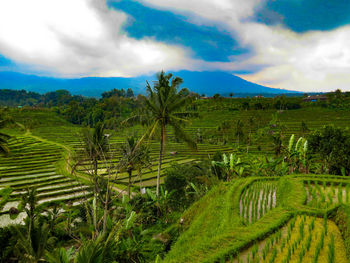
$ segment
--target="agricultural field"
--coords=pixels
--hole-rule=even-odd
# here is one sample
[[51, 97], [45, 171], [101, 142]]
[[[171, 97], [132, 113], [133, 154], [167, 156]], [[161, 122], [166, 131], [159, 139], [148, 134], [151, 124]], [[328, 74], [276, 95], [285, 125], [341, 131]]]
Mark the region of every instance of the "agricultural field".
[[350, 0], [322, 1], [232, 0], [204, 1], [138, 0], [22, 1], [0, 0], [0, 263], [350, 263], [350, 44]]
[[273, 181], [274, 182], [257, 182], [253, 183], [250, 187], [245, 189], [241, 196], [240, 203], [240, 214], [246, 224], [251, 224], [255, 222], [265, 215], [268, 211], [276, 207], [277, 203], [276, 197], [277, 183]]
[[[350, 213], [345, 213], [350, 205], [350, 179], [344, 176], [307, 174], [299, 173], [280, 177], [270, 173], [265, 177], [245, 177], [233, 176], [230, 182], [219, 182], [201, 198], [196, 197], [196, 202], [180, 213], [181, 225], [178, 218], [169, 229], [165, 222], [165, 236], [176, 236], [169, 247], [161, 262], [282, 262], [348, 262], [350, 248], [345, 221], [350, 219]], [[13, 114], [20, 125], [9, 127], [3, 130], [12, 136], [8, 143], [11, 150], [8, 156], [0, 159], [0, 190], [11, 187], [12, 191], [0, 213], [0, 227], [12, 223], [23, 222], [25, 215], [23, 211], [14, 222], [10, 218], [10, 210], [16, 208], [28, 188], [36, 188], [39, 204], [46, 204], [50, 207], [59, 204], [79, 205], [83, 201], [93, 201], [93, 184], [94, 164], [86, 155], [82, 135], [85, 128], [77, 125], [70, 124], [52, 111], [17, 111]], [[274, 156], [273, 147], [268, 139], [259, 135], [261, 130], [269, 127], [274, 111], [244, 111], [222, 112], [218, 111], [206, 113], [209, 118], [193, 117], [185, 130], [197, 139], [197, 150], [190, 149], [182, 140], [176, 140], [173, 130], [169, 129], [161, 173], [161, 183], [163, 183], [168, 170], [176, 163], [194, 165], [203, 161], [210, 163], [215, 156], [234, 153], [237, 161], [241, 157], [244, 163], [247, 155], [257, 162], [263, 158], [267, 160], [265, 165], [269, 165], [269, 158]], [[129, 135], [134, 133], [141, 135], [144, 129], [141, 125], [118, 130], [105, 130], [108, 135], [108, 149], [104, 157], [97, 161], [97, 176], [111, 181], [112, 189], [120, 193], [126, 193], [129, 180], [128, 172], [119, 172], [118, 163], [122, 157], [120, 149]], [[287, 146], [290, 135], [305, 136], [314, 130], [322, 127], [326, 122], [310, 109], [279, 112], [279, 125], [283, 125], [283, 143]], [[153, 189], [156, 183], [160, 145], [156, 136], [146, 144], [150, 153], [150, 165], [139, 170], [133, 170], [131, 174], [132, 191], [136, 194], [143, 188]], [[341, 112], [316, 109], [336, 121], [332, 123], [344, 128], [348, 125], [349, 115]], [[232, 135], [235, 131], [235, 124], [239, 120], [243, 120], [246, 139], [239, 142]], [[224, 120], [234, 124], [216, 137], [216, 133]], [[187, 188], [189, 199], [197, 195], [198, 190], [193, 185]], [[254, 127], [248, 128], [248, 119], [254, 117], [259, 118]], [[171, 207], [161, 211], [167, 223]], [[300, 114], [309, 129], [301, 131]], [[248, 135], [252, 137], [251, 142], [246, 141]], [[168, 206], [167, 199], [161, 199]], [[255, 169], [267, 169], [262, 166]]]
[[[344, 214], [337, 212], [350, 204], [346, 197], [346, 186], [350, 180], [342, 178], [327, 183], [327, 176], [315, 176], [302, 175], [294, 177], [267, 179], [257, 178], [241, 179], [229, 184], [222, 185], [214, 189], [205, 197], [194, 205], [184, 214], [185, 230], [164, 261], [167, 262], [289, 262], [348, 262], [349, 253], [348, 239], [344, 240]], [[319, 204], [311, 202], [309, 191], [310, 187], [308, 181], [312, 186], [317, 183], [316, 189], [323, 188], [316, 194], [322, 199], [322, 193], [332, 193], [333, 202]], [[342, 196], [336, 199], [338, 189], [342, 190]], [[319, 184], [318, 180], [326, 182], [325, 187]], [[211, 213], [215, 206], [216, 214]]]
[[0, 213], [0, 225], [3, 226], [10, 221], [9, 216], [10, 209], [17, 208], [21, 196], [26, 193], [27, 189], [33, 188], [37, 188], [37, 195], [39, 204], [44, 203], [57, 203], [62, 202], [76, 204], [83, 199], [91, 197], [90, 187], [73, 177], [67, 176], [63, 169], [59, 169], [63, 159], [63, 150], [57, 145], [38, 140], [35, 137], [29, 136], [16, 136], [9, 141], [9, 145], [12, 149], [10, 155], [0, 161], [0, 189], [8, 188], [13, 189], [6, 204], [2, 209]]

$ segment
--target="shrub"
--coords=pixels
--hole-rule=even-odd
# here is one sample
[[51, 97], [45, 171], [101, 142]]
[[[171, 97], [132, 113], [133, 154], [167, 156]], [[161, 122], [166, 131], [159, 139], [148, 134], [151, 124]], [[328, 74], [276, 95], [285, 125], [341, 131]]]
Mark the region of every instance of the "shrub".
[[322, 160], [325, 160], [329, 170], [330, 174], [342, 174], [342, 169], [345, 174], [349, 175], [350, 171], [350, 136], [346, 134], [344, 130], [330, 126], [325, 126], [323, 129], [317, 130], [308, 137], [309, 145], [311, 152], [319, 154]]
[[164, 183], [166, 190], [173, 193], [171, 196], [170, 204], [172, 208], [180, 208], [182, 204], [186, 201], [186, 192], [187, 180], [185, 176], [186, 172], [183, 166], [178, 165], [174, 165], [166, 171], [166, 176], [164, 182]]

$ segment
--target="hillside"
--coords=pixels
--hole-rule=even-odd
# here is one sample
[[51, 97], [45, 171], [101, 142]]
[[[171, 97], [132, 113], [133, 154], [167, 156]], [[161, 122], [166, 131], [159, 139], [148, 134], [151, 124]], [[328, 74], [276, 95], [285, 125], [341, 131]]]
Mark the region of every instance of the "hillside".
[[[177, 225], [183, 232], [173, 246], [163, 262], [346, 262], [344, 241], [338, 228], [343, 229], [343, 224], [340, 218], [348, 220], [349, 214], [344, 213], [348, 206], [347, 200], [349, 179], [336, 179], [326, 175], [300, 175], [281, 178], [255, 178], [237, 179], [233, 182], [220, 184], [186, 211], [183, 216], [183, 225]], [[314, 190], [310, 191], [310, 187], [318, 188], [317, 197], [311, 203], [310, 198]], [[325, 205], [321, 206], [325, 193], [332, 193], [327, 196]], [[331, 256], [330, 252], [334, 247], [338, 248]], [[330, 186], [325, 185], [327, 181], [333, 181]], [[316, 257], [316, 261], [312, 260]]]
[[[75, 79], [66, 79], [43, 77], [32, 75], [28, 75], [12, 72], [0, 72], [0, 89], [7, 89], [24, 90], [42, 93], [63, 89], [65, 89], [76, 95], [81, 95], [91, 97], [99, 97], [104, 92], [115, 88], [120, 89], [125, 89], [132, 88], [136, 94], [144, 93], [146, 81], [152, 82], [156, 76], [142, 76], [131, 78], [103, 78], [91, 77]], [[275, 89], [255, 84], [244, 80], [236, 76], [226, 72], [200, 72], [180, 71], [173, 74], [185, 80], [183, 86], [192, 91], [210, 96], [216, 93], [227, 95], [231, 93], [259, 94], [263, 93], [276, 94], [293, 93], [295, 92], [279, 89]]]

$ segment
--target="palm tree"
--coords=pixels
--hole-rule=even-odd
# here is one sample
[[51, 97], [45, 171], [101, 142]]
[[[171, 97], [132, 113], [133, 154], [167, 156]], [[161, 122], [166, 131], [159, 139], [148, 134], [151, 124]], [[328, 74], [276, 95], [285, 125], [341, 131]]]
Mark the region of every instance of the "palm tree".
[[170, 73], [166, 75], [163, 71], [157, 74], [157, 81], [154, 82], [153, 89], [147, 81], [146, 89], [148, 96], [144, 98], [144, 107], [142, 116], [148, 118], [149, 128], [139, 142], [140, 142], [146, 137], [150, 138], [155, 135], [156, 130], [160, 128], [160, 148], [158, 166], [156, 194], [159, 198], [160, 176], [162, 161], [165, 150], [165, 146], [167, 134], [166, 126], [170, 126], [173, 128], [176, 138], [184, 140], [191, 148], [196, 148], [197, 146], [190, 136], [187, 135], [183, 129], [183, 125], [186, 121], [185, 114], [178, 112], [192, 100], [192, 96], [188, 96], [184, 97], [179, 94], [178, 89], [183, 82], [181, 78], [177, 77], [171, 78], [174, 76]]
[[[99, 193], [101, 196], [101, 188], [100, 186], [104, 179], [98, 176], [98, 160], [106, 160], [106, 154], [108, 150], [108, 137], [104, 133], [104, 123], [98, 122], [95, 126], [93, 131], [89, 129], [84, 130], [83, 134], [83, 138], [84, 146], [86, 153], [92, 163], [93, 167], [93, 179], [92, 181], [94, 189], [94, 196], [92, 208], [93, 214], [92, 218], [95, 232], [95, 235], [98, 235], [99, 231], [98, 232], [97, 211], [98, 205], [97, 205]], [[109, 193], [108, 182], [106, 189], [107, 191], [106, 196], [103, 227], [103, 233], [106, 228], [107, 206], [108, 208]], [[108, 181], [109, 183], [109, 176]]]
[[50, 231], [49, 222], [46, 222], [42, 216], [42, 214], [46, 209], [48, 203], [39, 204], [38, 199], [37, 192], [35, 188], [31, 188], [22, 196], [19, 208], [20, 211], [24, 211], [26, 214], [25, 222], [25, 226], [23, 227], [19, 225], [15, 226], [15, 229], [18, 235], [17, 238], [17, 243], [15, 247], [15, 253], [19, 258], [24, 259], [20, 262], [43, 262], [44, 255], [47, 248], [49, 244], [51, 244], [54, 239], [51, 235]]
[[136, 143], [135, 137], [127, 138], [125, 144], [121, 148], [122, 157], [119, 164], [120, 171], [126, 171], [129, 177], [128, 188], [128, 195], [130, 201], [131, 193], [131, 182], [132, 172], [137, 169], [140, 177], [141, 177], [141, 169], [145, 167], [150, 167], [149, 153], [148, 149], [143, 145]]
[[236, 125], [235, 131], [234, 134], [235, 135], [237, 139], [238, 147], [240, 146], [240, 141], [243, 137], [244, 136], [244, 132], [243, 130], [244, 124], [241, 120], [237, 120]]
[[94, 130], [93, 131], [89, 130], [88, 129], [84, 131], [83, 137], [85, 150], [88, 156], [92, 162], [93, 164], [93, 168], [95, 176], [98, 174], [98, 160], [105, 158], [105, 153], [106, 155], [108, 143], [107, 138], [104, 133], [104, 124], [100, 122], [98, 122], [95, 126]]

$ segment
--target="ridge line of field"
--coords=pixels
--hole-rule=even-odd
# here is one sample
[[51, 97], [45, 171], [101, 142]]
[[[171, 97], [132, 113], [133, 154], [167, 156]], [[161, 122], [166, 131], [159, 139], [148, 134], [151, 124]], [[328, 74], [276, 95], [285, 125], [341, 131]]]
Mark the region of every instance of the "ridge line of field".
[[[78, 173], [80, 172], [75, 171], [75, 176], [72, 175], [72, 171], [70, 165], [71, 162], [73, 162], [72, 158], [73, 152], [68, 146], [58, 142], [51, 141], [35, 135], [34, 136], [28, 128], [24, 134], [24, 136], [29, 137], [30, 137], [39, 141], [50, 144], [55, 145], [65, 150], [64, 151], [64, 152], [62, 160], [58, 161], [60, 162], [64, 161], [65, 165], [62, 163], [55, 168], [59, 169], [65, 174], [70, 177], [76, 177], [73, 179], [78, 179], [84, 183], [88, 183], [89, 182], [89, 178], [84, 174]], [[119, 188], [114, 185], [112, 185], [112, 189], [120, 194], [126, 195], [128, 191]], [[21, 123], [20, 126], [22, 126]]]

